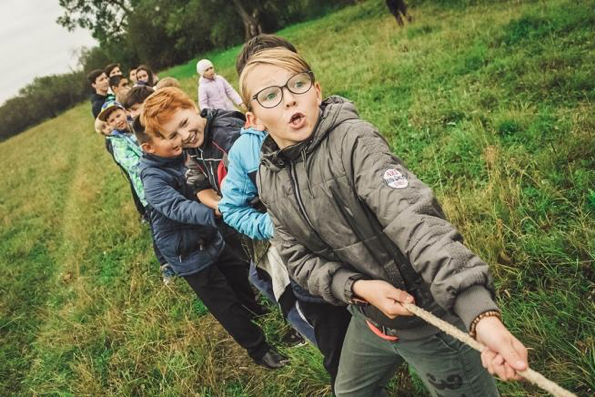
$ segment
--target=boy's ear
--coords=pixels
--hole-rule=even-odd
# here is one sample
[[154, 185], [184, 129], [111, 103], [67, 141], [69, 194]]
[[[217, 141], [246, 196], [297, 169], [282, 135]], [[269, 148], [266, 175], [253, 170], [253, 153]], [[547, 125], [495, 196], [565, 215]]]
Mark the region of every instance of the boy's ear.
[[146, 143], [142, 143], [141, 146], [142, 150], [145, 152], [153, 154], [154, 152], [154, 150], [150, 142], [144, 142]]
[[320, 85], [318, 81], [317, 80], [314, 84], [314, 86], [317, 96], [318, 105], [320, 106], [322, 102], [322, 90]]
[[248, 123], [251, 128], [261, 131], [265, 131], [266, 127], [262, 123], [256, 116], [253, 112], [249, 111], [245, 114]]

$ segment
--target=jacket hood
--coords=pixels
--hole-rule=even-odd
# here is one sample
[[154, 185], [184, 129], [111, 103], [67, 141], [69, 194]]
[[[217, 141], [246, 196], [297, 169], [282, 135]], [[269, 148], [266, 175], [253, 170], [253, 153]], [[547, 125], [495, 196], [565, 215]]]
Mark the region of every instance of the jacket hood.
[[312, 134], [309, 139], [283, 149], [281, 150], [270, 135], [264, 140], [262, 147], [262, 162], [264, 166], [274, 171], [278, 171], [284, 167], [286, 161], [291, 161], [297, 158], [301, 155], [306, 155], [315, 150], [318, 146], [328, 135], [332, 131], [342, 123], [348, 120], [355, 119], [359, 119], [357, 109], [354, 104], [346, 99], [339, 96], [331, 96], [323, 101], [320, 106], [321, 114]]

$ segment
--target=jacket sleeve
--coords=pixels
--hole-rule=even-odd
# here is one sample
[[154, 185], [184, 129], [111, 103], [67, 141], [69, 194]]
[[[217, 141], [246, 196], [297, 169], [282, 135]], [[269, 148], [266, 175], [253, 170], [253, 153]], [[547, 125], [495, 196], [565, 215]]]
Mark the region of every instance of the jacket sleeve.
[[[228, 155], [228, 173], [222, 188], [223, 197], [219, 204], [218, 209], [222, 213], [224, 221], [233, 228], [253, 239], [259, 240], [270, 239], [273, 235], [273, 225], [268, 213], [262, 213], [255, 209], [250, 203], [253, 198], [257, 196], [257, 189], [248, 175], [249, 170], [247, 169], [240, 149], [245, 148], [259, 152], [260, 148], [255, 148], [244, 145], [250, 143], [249, 139], [241, 141], [238, 140], [231, 149]], [[251, 153], [244, 153], [249, 157]], [[256, 161], [256, 168], [258, 165], [258, 161]]]
[[221, 80], [224, 85], [226, 94], [236, 105], [239, 105], [243, 103], [242, 99], [239, 95], [229, 83], [226, 79], [221, 76], [218, 76], [222, 79]]
[[349, 304], [353, 297], [352, 286], [355, 281], [366, 277], [360, 273], [351, 271], [338, 262], [329, 261], [313, 253], [306, 247], [298, 242], [276, 219], [274, 215], [271, 215], [275, 230], [272, 241], [286, 265], [290, 276], [294, 281], [314, 295], [321, 297], [330, 304], [337, 305]]
[[146, 199], [153, 208], [161, 213], [168, 218], [180, 223], [213, 227], [214, 233], [216, 229], [214, 218], [214, 211], [199, 202], [187, 199], [170, 185], [164, 176], [160, 174], [151, 172], [144, 172], [142, 176], [145, 189]]
[[187, 156], [185, 160], [185, 165], [187, 169], [185, 176], [187, 184], [191, 187], [195, 195], [199, 192], [206, 189], [212, 189], [210, 183], [202, 170], [200, 166], [191, 156]]
[[114, 139], [112, 142], [113, 153], [115, 161], [122, 166], [122, 168], [126, 171], [135, 191], [144, 207], [147, 203], [143, 186], [140, 176], [139, 166], [140, 160], [140, 155], [129, 147], [125, 140], [121, 139]]
[[206, 108], [209, 108], [208, 99], [208, 95], [206, 87], [201, 87], [203, 86], [199, 85], [198, 90], [198, 98], [199, 108], [201, 111]]
[[371, 125], [364, 123], [364, 128], [345, 134], [342, 145], [342, 157], [346, 171], [352, 175], [355, 189], [358, 195], [376, 215], [386, 234], [407, 257], [414, 268], [430, 286], [431, 291], [437, 303], [447, 310], [456, 313], [468, 327], [475, 317], [488, 310], [498, 310], [493, 300], [494, 291], [488, 265], [463, 245], [463, 238], [453, 225], [446, 221], [444, 214], [430, 188], [423, 183], [403, 165], [401, 161], [392, 154], [386, 141]]

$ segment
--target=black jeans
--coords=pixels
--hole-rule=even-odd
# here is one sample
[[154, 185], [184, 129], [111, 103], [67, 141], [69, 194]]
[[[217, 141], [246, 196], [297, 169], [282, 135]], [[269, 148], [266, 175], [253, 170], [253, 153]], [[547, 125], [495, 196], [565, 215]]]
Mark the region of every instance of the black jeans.
[[254, 293], [249, 283], [247, 263], [236, 255], [226, 246], [216, 262], [203, 271], [184, 277], [188, 283], [211, 313], [230, 335], [248, 352], [249, 356], [255, 360], [260, 360], [270, 348], [260, 327], [251, 321], [252, 313], [246, 309], [258, 305], [255, 299]]
[[331, 385], [334, 391], [334, 384], [337, 376], [341, 352], [344, 339], [351, 319], [351, 315], [345, 306], [336, 306], [326, 303], [316, 303], [299, 300], [299, 306], [307, 320], [313, 327], [318, 347], [324, 357], [323, 364], [331, 378]]

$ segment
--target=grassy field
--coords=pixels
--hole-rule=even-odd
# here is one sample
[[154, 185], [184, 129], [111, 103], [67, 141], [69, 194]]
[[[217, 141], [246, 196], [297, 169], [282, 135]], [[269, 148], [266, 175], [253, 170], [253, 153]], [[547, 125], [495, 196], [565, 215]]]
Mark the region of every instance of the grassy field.
[[[414, 23], [399, 29], [381, 0], [369, 0], [314, 21], [293, 26], [280, 33], [293, 41], [311, 63], [325, 94], [341, 94], [356, 103], [363, 118], [375, 123], [388, 138], [394, 150], [418, 176], [433, 187], [451, 221], [462, 230], [468, 245], [489, 262], [497, 282], [498, 298], [506, 323], [531, 350], [530, 366], [583, 397], [595, 394], [595, 0], [426, 2], [413, 7]], [[246, 354], [228, 337], [180, 279], [170, 289], [161, 283], [147, 228], [138, 222], [126, 182], [103, 147], [103, 139], [93, 132], [89, 103], [85, 104], [0, 144], [0, 273], [0, 395], [71, 396], [181, 395], [216, 396], [325, 396], [331, 391], [318, 354], [312, 347], [284, 350], [292, 359], [292, 365], [276, 372], [252, 365]], [[404, 368], [391, 384], [392, 395], [425, 396], [425, 392]], [[209, 55], [221, 74], [236, 84], [233, 62], [239, 48]], [[183, 87], [195, 97], [194, 61], [160, 74], [180, 77]], [[545, 396], [532, 385], [498, 383], [504, 396]], [[283, 325], [277, 312], [262, 321], [271, 340], [278, 344]]]

